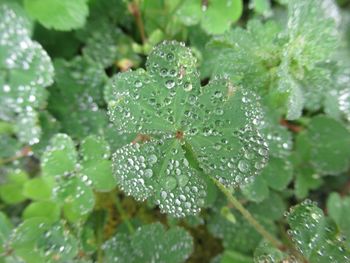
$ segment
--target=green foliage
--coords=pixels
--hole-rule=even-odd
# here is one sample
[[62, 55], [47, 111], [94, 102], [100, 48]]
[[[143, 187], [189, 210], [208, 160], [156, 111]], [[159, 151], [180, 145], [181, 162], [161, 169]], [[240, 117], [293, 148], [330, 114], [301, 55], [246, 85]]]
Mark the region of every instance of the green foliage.
[[[326, 7], [319, 4], [317, 0], [305, 1], [300, 0], [288, 2], [288, 22], [284, 31], [277, 22], [269, 21], [264, 24], [256, 20], [249, 21], [245, 30], [238, 28], [213, 40], [211, 46], [212, 51], [215, 55], [210, 57], [207, 62], [209, 67], [214, 68], [214, 74], [227, 74], [232, 78], [249, 88], [264, 92], [268, 89], [275, 103], [284, 104], [286, 113], [288, 119], [296, 119], [300, 117], [303, 108], [308, 108], [312, 110], [318, 110], [322, 105], [327, 93], [331, 90], [332, 84], [330, 78], [331, 72], [326, 65], [331, 58], [332, 53], [337, 46], [337, 34], [334, 20], [326, 12]], [[216, 59], [219, 54], [222, 64], [211, 63], [211, 59]]]
[[78, 0], [74, 1], [64, 0], [24, 0], [24, 6], [27, 12], [34, 18], [38, 20], [41, 24], [47, 28], [53, 28], [53, 29], [66, 31], [79, 28], [83, 26], [85, 22], [87, 16], [89, 12], [87, 4], [87, 0]]
[[36, 144], [39, 140], [41, 131], [37, 124], [38, 118], [37, 109], [44, 107], [46, 101], [47, 93], [44, 88], [52, 84], [53, 78], [53, 68], [50, 58], [40, 44], [31, 39], [31, 26], [29, 21], [15, 4], [11, 5], [4, 3], [0, 3], [0, 65], [0, 83], [2, 87], [0, 91], [0, 116], [1, 120], [13, 123], [15, 131], [21, 143]]
[[51, 263], [154, 262], [271, 263], [284, 262], [337, 263], [350, 262], [349, 194], [350, 146], [350, 17], [348, 0], [80, 0], [0, 0], [0, 263]]
[[183, 229], [179, 227], [173, 227], [167, 230], [159, 223], [148, 225], [139, 228], [130, 236], [123, 234], [118, 234], [103, 244], [103, 248], [106, 254], [106, 260], [109, 262], [164, 262], [171, 263], [184, 262], [190, 255], [193, 249], [193, 242], [191, 236]]

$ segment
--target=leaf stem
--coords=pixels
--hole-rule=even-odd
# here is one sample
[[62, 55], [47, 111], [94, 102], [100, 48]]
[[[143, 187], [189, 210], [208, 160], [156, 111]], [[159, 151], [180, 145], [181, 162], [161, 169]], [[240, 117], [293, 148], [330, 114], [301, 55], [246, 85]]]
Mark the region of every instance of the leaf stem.
[[143, 44], [145, 44], [147, 40], [146, 37], [145, 32], [144, 25], [139, 7], [138, 2], [139, 1], [135, 0], [134, 1], [130, 3], [128, 7], [130, 12], [135, 18], [136, 22], [140, 35], [141, 39]]
[[285, 250], [284, 245], [266, 230], [252, 215], [248, 210], [244, 208], [242, 204], [238, 201], [226, 187], [217, 180], [212, 178], [214, 182], [226, 197], [232, 206], [233, 205], [242, 215], [255, 229], [255, 230], [259, 233], [268, 241], [279, 250]]
[[0, 165], [1, 165], [12, 162], [27, 156], [31, 154], [32, 152], [32, 151], [31, 147], [27, 146], [26, 146], [18, 153], [14, 156], [8, 158], [2, 159], [0, 159]]
[[124, 210], [120, 200], [117, 194], [115, 200], [116, 207], [123, 221], [126, 225], [130, 234], [134, 233], [135, 231], [134, 227], [132, 225], [130, 222], [128, 217]]

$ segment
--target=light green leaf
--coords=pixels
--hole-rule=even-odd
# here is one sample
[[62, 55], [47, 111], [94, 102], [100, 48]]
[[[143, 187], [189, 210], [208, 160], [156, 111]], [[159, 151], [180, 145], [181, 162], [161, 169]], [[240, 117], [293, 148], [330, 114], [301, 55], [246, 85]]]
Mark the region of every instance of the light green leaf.
[[41, 217], [45, 218], [51, 223], [57, 222], [60, 217], [60, 206], [56, 203], [52, 201], [40, 201], [38, 202], [34, 202], [28, 205], [24, 210], [22, 215], [23, 219], [24, 220], [35, 217]]
[[243, 9], [243, 5], [242, 0], [218, 0], [214, 1], [211, 1], [207, 8], [203, 13], [203, 18], [201, 24], [204, 30], [211, 34], [220, 34], [229, 29], [231, 24], [237, 21], [241, 16]]
[[93, 135], [86, 137], [81, 143], [79, 150], [82, 160], [83, 163], [87, 163], [92, 162], [103, 159], [108, 159], [110, 156], [110, 149], [108, 144], [103, 138]]
[[93, 208], [95, 203], [94, 194], [91, 188], [77, 176], [73, 175], [60, 181], [57, 186], [57, 198], [62, 204], [65, 217], [70, 221], [75, 222], [84, 218], [84, 216], [91, 212]]
[[77, 162], [77, 154], [74, 143], [68, 135], [64, 134], [57, 134], [52, 138], [49, 146], [43, 155], [42, 160], [42, 171], [44, 176], [62, 177], [69, 174], [74, 172]]
[[87, 0], [77, 0], [73, 1], [67, 0], [24, 0], [24, 6], [26, 10], [32, 17], [36, 19], [44, 26], [50, 29], [52, 28], [57, 30], [68, 31], [74, 29], [81, 28], [85, 24], [86, 18], [89, 12]]
[[46, 200], [50, 200], [52, 197], [52, 193], [54, 185], [54, 178], [50, 177], [49, 177], [42, 176], [31, 179], [25, 183], [23, 191], [23, 195], [33, 200], [43, 201]]
[[8, 204], [16, 204], [21, 202], [25, 200], [26, 198], [23, 194], [23, 188], [25, 184], [28, 180], [28, 176], [24, 171], [16, 170], [14, 171], [10, 171], [6, 177], [4, 178], [5, 182], [1, 184], [0, 185], [0, 196], [3, 201]]

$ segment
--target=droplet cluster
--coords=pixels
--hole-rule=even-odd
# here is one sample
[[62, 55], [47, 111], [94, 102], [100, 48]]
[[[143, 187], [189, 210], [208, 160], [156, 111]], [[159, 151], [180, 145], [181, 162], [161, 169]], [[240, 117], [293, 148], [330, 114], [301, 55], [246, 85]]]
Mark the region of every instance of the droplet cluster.
[[28, 123], [26, 130], [26, 134], [20, 132], [18, 135], [21, 141], [31, 144], [38, 143], [40, 136], [40, 130], [37, 126], [35, 115], [35, 109], [44, 105], [46, 98], [46, 91], [43, 89], [53, 83], [53, 67], [50, 59], [48, 55], [41, 46], [30, 38], [31, 34], [29, 21], [18, 13], [12, 5], [0, 4], [0, 48], [2, 52], [0, 59], [0, 71], [5, 80], [0, 85], [0, 118], [6, 121], [12, 121], [17, 114], [22, 114], [17, 119], [23, 123], [19, 124], [18, 131], [20, 131], [24, 123]]
[[[148, 136], [145, 142], [137, 142], [118, 149], [113, 156], [114, 174], [121, 187], [128, 195], [132, 195], [140, 201], [151, 197], [162, 211], [178, 217], [196, 213], [205, 205], [206, 185], [187, 159], [185, 153], [192, 150], [201, 169], [227, 186], [238, 186], [259, 174], [268, 159], [268, 147], [258, 129], [262, 121], [262, 116], [258, 96], [235, 85], [228, 78], [222, 77], [215, 78], [206, 86], [200, 87], [198, 74], [195, 68], [196, 61], [189, 49], [175, 41], [166, 41], [154, 48], [147, 60], [147, 71], [143, 70], [131, 71], [116, 75], [113, 87], [107, 91], [106, 95], [109, 106], [109, 116], [119, 131], [127, 133], [134, 132]], [[147, 159], [154, 156], [156, 161], [153, 165]]]
[[155, 203], [159, 206], [162, 212], [170, 214], [176, 217], [182, 217], [189, 214], [197, 213], [204, 204], [204, 199], [206, 195], [206, 189], [205, 185], [194, 169], [190, 167], [182, 149], [178, 142], [175, 140], [167, 143], [153, 141], [142, 144], [131, 144], [125, 147], [119, 148], [113, 156], [113, 163], [114, 173], [122, 189], [127, 195], [132, 195], [138, 200], [144, 200], [151, 196], [155, 198]]
[[338, 231], [334, 227], [325, 217], [322, 210], [318, 208], [316, 203], [306, 198], [301, 204], [291, 208], [289, 212], [285, 213], [291, 228], [288, 232], [297, 248], [302, 254], [310, 259], [310, 261], [319, 262], [321, 259], [325, 262], [349, 262], [350, 258], [350, 253], [343, 247], [341, 238], [336, 237], [335, 233]]

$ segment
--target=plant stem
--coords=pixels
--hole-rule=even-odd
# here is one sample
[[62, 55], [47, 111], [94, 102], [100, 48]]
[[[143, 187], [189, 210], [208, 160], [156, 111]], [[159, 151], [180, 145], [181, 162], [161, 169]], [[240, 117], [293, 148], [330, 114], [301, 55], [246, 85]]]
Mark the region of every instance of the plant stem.
[[116, 203], [116, 207], [123, 221], [126, 225], [130, 234], [134, 233], [135, 231], [135, 230], [130, 222], [128, 217], [123, 208], [119, 198], [117, 194], [116, 196], [115, 203]]
[[139, 30], [140, 36], [143, 44], [145, 44], [147, 40], [146, 37], [145, 33], [144, 26], [141, 14], [137, 0], [134, 0], [134, 1], [130, 3], [128, 7], [130, 12], [135, 18], [138, 30]]
[[249, 211], [242, 206], [242, 205], [232, 194], [225, 186], [215, 179], [213, 179], [214, 182], [227, 198], [228, 200], [242, 215], [255, 229], [258, 233], [259, 233], [268, 241], [274, 246], [278, 249], [283, 251], [284, 249], [284, 245], [266, 230], [252, 215]]
[[15, 156], [3, 159], [0, 159], [0, 165], [1, 165], [15, 161], [19, 159], [27, 156], [31, 154], [32, 150], [29, 146], [27, 146], [23, 148], [20, 152], [15, 155]]

